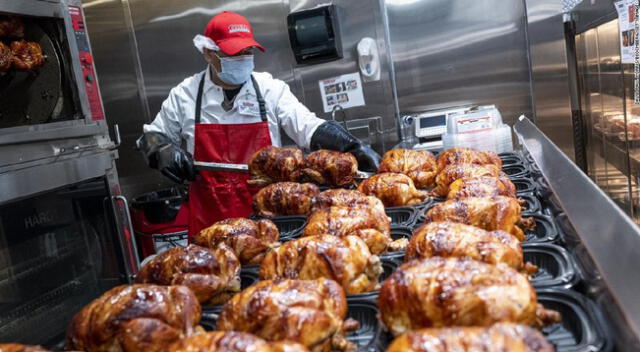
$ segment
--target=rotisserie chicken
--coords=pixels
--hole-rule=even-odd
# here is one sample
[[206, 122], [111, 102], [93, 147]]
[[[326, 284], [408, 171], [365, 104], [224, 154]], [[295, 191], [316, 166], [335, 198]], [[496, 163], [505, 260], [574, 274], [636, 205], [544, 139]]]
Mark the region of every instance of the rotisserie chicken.
[[309, 183], [302, 184], [293, 182], [278, 182], [267, 186], [261, 189], [254, 197], [254, 211], [258, 216], [265, 217], [272, 217], [286, 215], [304, 215], [309, 213], [315, 197], [319, 194], [319, 189], [315, 184]]
[[186, 286], [162, 286], [143, 284], [117, 286], [111, 289], [85, 307], [74, 316], [67, 332], [67, 349], [89, 352], [108, 352], [112, 351], [133, 352], [157, 352], [164, 351], [167, 345], [202, 330], [199, 326], [201, 308], [195, 295]]
[[485, 151], [480, 151], [470, 148], [452, 148], [442, 152], [437, 158], [438, 172], [444, 170], [447, 166], [455, 164], [469, 164], [484, 165], [491, 164], [497, 166], [500, 170], [502, 167], [502, 161], [495, 152]]
[[393, 149], [384, 154], [378, 172], [383, 173], [387, 172], [392, 173], [400, 173], [410, 177], [416, 187], [421, 189], [434, 187], [434, 183], [437, 172], [437, 164], [435, 156], [430, 151], [417, 151], [405, 149]]
[[41, 48], [39, 44], [34, 42], [29, 42], [22, 40], [10, 43], [11, 49], [13, 54], [12, 61], [13, 67], [18, 70], [33, 71], [44, 65], [45, 59]]
[[356, 158], [351, 154], [328, 150], [319, 150], [309, 154], [306, 158], [305, 168], [303, 170], [304, 175], [309, 179], [317, 184], [332, 187], [342, 187], [356, 184], [354, 179], [358, 170], [358, 164]]
[[224, 244], [220, 244], [214, 249], [206, 248], [191, 244], [186, 247], [172, 248], [157, 255], [142, 267], [136, 277], [136, 282], [163, 285], [183, 285], [189, 287], [202, 305], [216, 305], [224, 303], [234, 294], [240, 291], [240, 262], [230, 248]]
[[396, 173], [381, 173], [373, 176], [361, 182], [357, 190], [367, 195], [374, 196], [380, 199], [386, 207], [391, 207], [413, 205], [421, 203], [429, 196], [429, 192], [418, 190], [411, 179], [407, 175]]
[[377, 286], [379, 277], [383, 271], [380, 260], [377, 256], [371, 254], [365, 242], [357, 236], [350, 236], [340, 237], [329, 235], [318, 235], [298, 239], [287, 242], [278, 248], [268, 253], [260, 266], [260, 280], [270, 280], [280, 278], [310, 280], [321, 278], [333, 279], [340, 284], [347, 294], [357, 294], [374, 290]]
[[216, 223], [209, 227], [203, 230], [193, 238], [193, 243], [208, 248], [216, 248], [221, 242], [230, 247], [240, 261], [242, 265], [256, 265], [260, 263], [268, 250], [279, 246], [279, 231], [273, 222], [265, 219], [257, 221], [244, 218], [230, 218]]
[[523, 229], [528, 230], [535, 228], [535, 221], [531, 218], [521, 219], [521, 206], [517, 199], [501, 196], [495, 197], [474, 197], [449, 200], [443, 203], [436, 204], [435, 206], [428, 210], [425, 222], [442, 221], [456, 222], [474, 226], [489, 231], [501, 230], [509, 233], [522, 242], [526, 239]]
[[301, 175], [301, 171], [305, 164], [305, 160], [302, 151], [296, 148], [281, 148], [273, 146], [269, 146], [259, 150], [252, 155], [248, 163], [250, 173], [253, 177], [246, 182], [251, 185], [262, 187], [274, 182], [294, 182], [299, 180]]
[[196, 335], [180, 340], [169, 347], [167, 351], [176, 352], [309, 352], [306, 348], [300, 344], [285, 342], [270, 343], [258, 337], [248, 333], [231, 331], [214, 331]]
[[355, 190], [337, 189], [331, 189], [320, 193], [315, 199], [312, 211], [328, 208], [333, 206], [352, 207], [362, 207], [373, 210], [377, 210], [382, 215], [385, 211], [384, 206], [380, 199], [372, 196], [368, 196], [361, 192]]
[[217, 322], [217, 328], [224, 331], [240, 331], [254, 334], [269, 341], [279, 341], [286, 340], [301, 343], [314, 352], [334, 350], [343, 351], [351, 351], [355, 349], [354, 345], [345, 339], [344, 333], [357, 328], [358, 323], [350, 319], [345, 320], [347, 312], [345, 293], [336, 281], [325, 279], [315, 280], [274, 280], [260, 281], [237, 294], [223, 307]]
[[526, 276], [503, 264], [494, 265], [481, 262], [468, 258], [452, 258], [434, 257], [411, 261], [400, 266], [382, 285], [377, 303], [382, 321], [389, 330], [395, 335], [422, 328], [458, 326], [490, 326], [499, 322], [509, 322], [542, 327], [557, 321], [561, 318], [557, 312], [546, 309], [537, 303], [536, 292]]
[[528, 326], [509, 323], [500, 323], [489, 327], [468, 327], [433, 329], [424, 329], [408, 332], [394, 340], [386, 352], [503, 352], [507, 351], [518, 352], [555, 352], [554, 348], [540, 332]]
[[0, 344], [0, 352], [49, 352], [51, 351], [41, 348], [43, 347], [37, 346], [33, 346], [18, 344], [8, 343], [10, 344]]
[[496, 177], [484, 176], [482, 177], [464, 178], [455, 180], [454, 182], [449, 185], [449, 192], [447, 196], [448, 199], [475, 197], [482, 197], [505, 196], [515, 198], [517, 198], [516, 187], [507, 176], [500, 178]]
[[357, 236], [364, 240], [372, 254], [379, 254], [387, 250], [392, 251], [400, 250], [405, 247], [407, 243], [406, 239], [402, 240], [392, 241], [390, 234], [390, 221], [385, 213], [381, 213], [377, 210], [360, 207], [356, 208], [344, 207], [335, 206], [315, 211], [310, 215], [302, 236], [313, 236], [327, 234], [342, 237], [353, 235]]
[[12, 65], [13, 54], [9, 46], [5, 45], [4, 43], [0, 41], [0, 76], [7, 72], [11, 67]]
[[528, 274], [534, 274], [537, 269], [533, 264], [523, 264], [523, 254], [520, 242], [512, 235], [503, 231], [495, 231], [489, 232], [473, 226], [450, 222], [433, 222], [422, 226], [415, 230], [410, 240], [405, 253], [405, 261], [422, 258], [428, 258], [437, 256], [444, 257], [466, 257], [492, 264], [503, 263], [515, 269]]
[[20, 18], [12, 16], [4, 16], [0, 15], [0, 37], [11, 38], [15, 38], [19, 39], [24, 37], [24, 28], [25, 30], [24, 24]]
[[497, 166], [490, 164], [486, 165], [464, 164], [452, 164], [440, 171], [436, 179], [436, 183], [437, 187], [433, 190], [433, 194], [442, 197], [446, 197], [450, 190], [450, 185], [459, 179], [467, 178], [488, 177], [492, 177], [509, 180], [508, 176], [502, 172], [502, 170]]

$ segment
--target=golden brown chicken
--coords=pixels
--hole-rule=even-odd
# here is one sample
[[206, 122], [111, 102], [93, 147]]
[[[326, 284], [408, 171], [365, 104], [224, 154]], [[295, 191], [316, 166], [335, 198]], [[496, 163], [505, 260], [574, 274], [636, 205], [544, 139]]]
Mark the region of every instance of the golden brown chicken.
[[321, 278], [333, 279], [340, 284], [347, 294], [357, 294], [374, 290], [378, 284], [378, 280], [383, 271], [380, 259], [376, 256], [371, 254], [365, 242], [357, 236], [350, 236], [340, 237], [329, 235], [320, 235], [305, 237], [287, 242], [275, 250], [268, 253], [261, 264], [260, 271], [260, 279], [267, 280], [280, 278], [310, 280]]
[[380, 199], [386, 207], [391, 207], [413, 205], [421, 203], [429, 196], [429, 192], [418, 190], [411, 179], [407, 175], [396, 173], [381, 173], [373, 176], [361, 182], [357, 190], [367, 195], [374, 196]]
[[25, 30], [24, 24], [20, 18], [12, 16], [6, 16], [0, 15], [0, 37], [11, 38], [24, 38], [24, 28]]
[[485, 176], [481, 177], [463, 178], [456, 180], [449, 185], [449, 191], [447, 195], [448, 199], [475, 197], [482, 197], [505, 196], [515, 198], [517, 198], [516, 188], [515, 186], [508, 177], [496, 177]]
[[214, 331], [196, 335], [181, 340], [168, 347], [167, 351], [176, 352], [308, 352], [308, 349], [299, 344], [287, 342], [282, 342], [270, 343], [258, 337], [248, 333], [231, 331]]
[[372, 196], [368, 196], [361, 192], [355, 190], [337, 189], [332, 189], [321, 192], [316, 198], [312, 210], [313, 211], [328, 208], [333, 206], [354, 207], [362, 207], [378, 211], [381, 214], [385, 212], [384, 206], [380, 199]]
[[356, 184], [354, 179], [358, 170], [358, 164], [356, 158], [351, 154], [328, 150], [319, 150], [309, 154], [306, 159], [305, 167], [303, 170], [304, 175], [312, 181], [320, 185], [325, 185], [331, 187], [342, 187]]
[[136, 278], [136, 282], [163, 285], [183, 285], [189, 287], [202, 305], [216, 305], [224, 303], [234, 294], [240, 291], [240, 262], [230, 248], [224, 244], [220, 244], [214, 249], [206, 248], [191, 244], [186, 247], [172, 248], [157, 255], [141, 268]]
[[288, 181], [295, 182], [299, 180], [301, 176], [301, 171], [304, 166], [305, 162], [303, 154], [301, 150], [296, 148], [282, 148], [273, 146], [269, 146], [259, 150], [252, 155], [248, 163], [250, 173], [253, 177], [246, 182], [251, 185], [262, 187], [275, 182], [286, 182]]
[[315, 197], [319, 194], [319, 189], [315, 184], [309, 183], [302, 184], [293, 182], [277, 182], [263, 188], [254, 196], [254, 204], [253, 202], [254, 211], [258, 216], [265, 217], [272, 217], [286, 215], [304, 215], [309, 213]]
[[521, 207], [517, 199], [508, 197], [498, 196], [496, 197], [474, 197], [448, 200], [447, 202], [437, 204], [427, 211], [427, 215], [425, 221], [427, 223], [434, 221], [448, 221], [461, 223], [478, 227], [485, 230], [490, 231], [501, 230], [509, 233], [522, 242], [526, 239], [523, 229], [528, 230], [535, 228], [535, 222], [530, 218], [525, 219], [521, 218]]
[[0, 76], [2, 75], [11, 68], [12, 64], [13, 54], [9, 46], [6, 45], [0, 41]]
[[110, 352], [114, 351], [133, 352], [163, 352], [168, 344], [203, 330], [198, 324], [200, 320], [201, 308], [195, 295], [186, 286], [162, 286], [143, 284], [116, 286], [82, 309], [73, 319], [68, 329], [66, 342], [68, 350], [80, 350], [88, 352]]
[[345, 320], [347, 312], [345, 293], [339, 284], [332, 280], [324, 279], [315, 280], [274, 280], [260, 281], [236, 295], [223, 307], [217, 322], [217, 328], [224, 331], [240, 331], [254, 334], [269, 341], [287, 340], [300, 343], [315, 352], [336, 351], [352, 351], [356, 347], [344, 338], [345, 332], [355, 330], [359, 324], [351, 319]]
[[33, 346], [18, 344], [9, 343], [7, 344], [0, 344], [0, 352], [51, 352], [39, 346]]
[[467, 164], [486, 165], [491, 164], [497, 166], [500, 170], [502, 167], [502, 162], [498, 155], [493, 152], [487, 151], [480, 151], [470, 148], [452, 148], [442, 152], [438, 157], [437, 162], [439, 172], [445, 169], [447, 166], [455, 164]]
[[193, 238], [193, 243], [208, 248], [216, 248], [221, 242], [230, 247], [240, 261], [242, 265], [255, 265], [259, 264], [270, 249], [279, 246], [279, 231], [273, 222], [265, 219], [257, 221], [244, 218], [230, 218], [216, 223], [209, 227], [203, 230]]
[[410, 177], [416, 187], [421, 189], [434, 187], [434, 183], [437, 172], [437, 165], [435, 156], [430, 151], [417, 151], [406, 149], [393, 149], [384, 154], [378, 172], [383, 173], [387, 172], [394, 173], [400, 173]]
[[45, 58], [39, 44], [34, 42], [29, 42], [22, 40], [10, 43], [11, 49], [13, 54], [12, 61], [13, 67], [19, 70], [32, 71], [37, 69], [45, 64]]
[[390, 234], [390, 221], [385, 213], [381, 213], [375, 209], [342, 207], [336, 206], [315, 211], [310, 215], [302, 236], [313, 236], [327, 234], [342, 237], [353, 235], [360, 237], [367, 245], [372, 254], [379, 254], [387, 250], [392, 251], [399, 250], [405, 247], [407, 242], [402, 240], [392, 241]]
[[405, 261], [422, 258], [428, 258], [437, 256], [444, 257], [466, 257], [492, 264], [503, 263], [517, 270], [533, 275], [537, 269], [533, 264], [523, 264], [523, 254], [520, 242], [513, 236], [503, 231], [495, 231], [489, 232], [473, 226], [450, 222], [433, 222], [422, 226], [415, 230], [410, 240], [405, 253]]
[[489, 327], [471, 327], [432, 329], [423, 329], [409, 332], [395, 339], [386, 352], [503, 352], [507, 351], [516, 352], [555, 352], [554, 348], [540, 332], [528, 326], [509, 323], [500, 323]]
[[422, 328], [458, 326], [488, 326], [500, 322], [509, 322], [521, 324], [543, 326], [560, 320], [558, 312], [545, 309], [537, 303], [536, 292], [526, 276], [503, 264], [493, 265], [466, 258], [453, 258], [433, 257], [409, 262], [399, 267], [382, 285], [377, 303], [383, 323], [395, 335]]
[[502, 172], [502, 170], [497, 166], [490, 164], [486, 165], [464, 164], [452, 164], [440, 171], [436, 179], [437, 187], [433, 190], [433, 194], [442, 197], [446, 197], [450, 190], [450, 185], [459, 179], [467, 178], [490, 177], [498, 178], [508, 180], [508, 176]]

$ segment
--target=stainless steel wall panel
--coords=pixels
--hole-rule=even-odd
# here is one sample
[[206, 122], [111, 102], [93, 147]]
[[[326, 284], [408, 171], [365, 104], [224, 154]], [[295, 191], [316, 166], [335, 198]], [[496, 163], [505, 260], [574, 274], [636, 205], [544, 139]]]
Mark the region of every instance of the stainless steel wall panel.
[[516, 117], [523, 113], [531, 115], [532, 111], [526, 26], [524, 1], [483, 0], [471, 1], [452, 1], [448, 0], [416, 1], [386, 0], [389, 22], [392, 55], [395, 66], [400, 112], [414, 112], [467, 104], [497, 104], [506, 123], [512, 123]]

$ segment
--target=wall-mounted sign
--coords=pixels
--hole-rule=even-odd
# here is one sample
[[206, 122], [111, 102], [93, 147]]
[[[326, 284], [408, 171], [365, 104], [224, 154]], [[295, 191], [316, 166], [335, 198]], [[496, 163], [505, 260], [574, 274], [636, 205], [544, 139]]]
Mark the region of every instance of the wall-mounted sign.
[[338, 105], [345, 109], [358, 106], [364, 106], [365, 103], [360, 75], [357, 73], [348, 74], [319, 81], [321, 96], [325, 113], [329, 113]]
[[638, 1], [636, 0], [623, 0], [615, 2], [615, 6], [618, 14], [619, 21], [620, 39], [621, 57], [622, 63], [635, 63], [635, 52], [637, 37], [635, 26], [636, 19], [635, 16], [635, 6]]

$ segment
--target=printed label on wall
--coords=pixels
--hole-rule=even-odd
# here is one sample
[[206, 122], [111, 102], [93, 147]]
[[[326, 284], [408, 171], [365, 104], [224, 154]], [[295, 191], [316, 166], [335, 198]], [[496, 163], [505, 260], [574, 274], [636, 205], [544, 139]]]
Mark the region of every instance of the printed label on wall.
[[360, 74], [356, 72], [357, 73], [348, 74], [319, 81], [321, 96], [325, 113], [329, 113], [338, 105], [345, 109], [360, 106], [364, 106], [365, 104]]
[[635, 27], [636, 18], [635, 17], [635, 5], [638, 0], [622, 0], [615, 3], [615, 6], [618, 13], [619, 23], [620, 37], [621, 57], [622, 63], [635, 63], [635, 54], [637, 35]]

